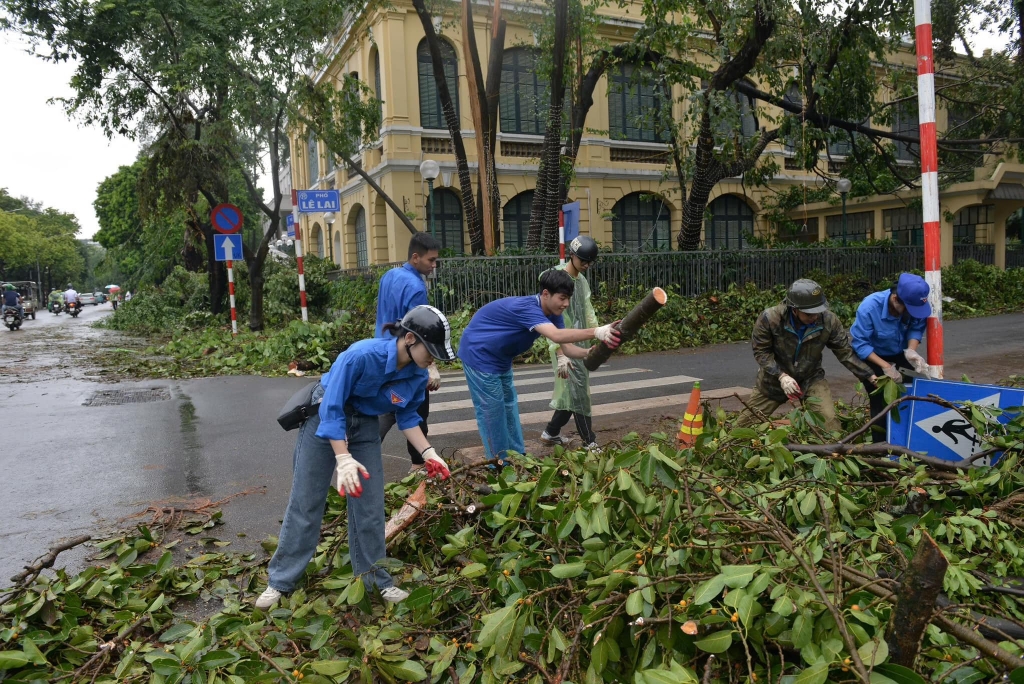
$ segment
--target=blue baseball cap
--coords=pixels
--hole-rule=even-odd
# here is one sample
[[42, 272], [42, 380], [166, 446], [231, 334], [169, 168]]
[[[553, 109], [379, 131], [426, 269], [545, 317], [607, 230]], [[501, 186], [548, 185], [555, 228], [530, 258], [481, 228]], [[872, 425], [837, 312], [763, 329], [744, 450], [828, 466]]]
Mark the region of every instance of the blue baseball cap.
[[910, 316], [920, 319], [928, 318], [931, 314], [931, 307], [928, 301], [928, 297], [930, 290], [928, 283], [920, 276], [909, 273], [902, 273], [899, 277], [896, 288], [896, 294], [904, 304]]

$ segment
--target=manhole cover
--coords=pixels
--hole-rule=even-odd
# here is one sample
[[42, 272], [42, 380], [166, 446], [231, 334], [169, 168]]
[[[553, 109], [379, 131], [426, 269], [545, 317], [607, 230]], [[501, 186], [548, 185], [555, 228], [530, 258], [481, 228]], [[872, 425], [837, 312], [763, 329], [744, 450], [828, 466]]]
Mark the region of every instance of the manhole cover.
[[84, 406], [110, 406], [168, 400], [171, 398], [168, 389], [159, 387], [157, 388], [144, 388], [109, 390], [101, 390], [94, 393], [85, 401]]

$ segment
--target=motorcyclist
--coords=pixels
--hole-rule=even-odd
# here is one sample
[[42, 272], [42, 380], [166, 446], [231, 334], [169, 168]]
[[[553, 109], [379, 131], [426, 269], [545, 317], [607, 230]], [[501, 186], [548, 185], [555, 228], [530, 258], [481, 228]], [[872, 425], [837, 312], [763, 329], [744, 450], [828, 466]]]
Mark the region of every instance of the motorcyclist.
[[67, 289], [63, 294], [65, 304], [69, 309], [72, 305], [79, 306], [79, 297], [77, 291], [73, 287], [72, 283], [68, 283]]
[[8, 308], [15, 308], [18, 312], [20, 317], [24, 319], [24, 312], [21, 295], [17, 292], [12, 284], [5, 283], [2, 300], [2, 306], [0, 306], [0, 314]]
[[52, 311], [55, 305], [58, 309], [63, 307], [63, 293], [62, 293], [54, 288], [50, 293], [48, 297], [48, 308]]

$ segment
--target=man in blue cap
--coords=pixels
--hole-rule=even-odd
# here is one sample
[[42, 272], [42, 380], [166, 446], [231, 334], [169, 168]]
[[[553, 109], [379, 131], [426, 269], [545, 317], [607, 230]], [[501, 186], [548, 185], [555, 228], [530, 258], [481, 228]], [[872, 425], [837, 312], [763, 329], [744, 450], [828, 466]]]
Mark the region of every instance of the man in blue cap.
[[[903, 382], [903, 377], [897, 368], [911, 368], [919, 373], [927, 374], [929, 369], [927, 362], [917, 351], [926, 330], [926, 319], [932, 314], [928, 299], [930, 288], [922, 276], [903, 272], [891, 289], [871, 294], [860, 303], [851, 332], [854, 352], [878, 375], [884, 374], [895, 382]], [[884, 410], [886, 403], [881, 391], [869, 395], [872, 418]], [[875, 425], [875, 432], [881, 436], [885, 430], [884, 425]]]

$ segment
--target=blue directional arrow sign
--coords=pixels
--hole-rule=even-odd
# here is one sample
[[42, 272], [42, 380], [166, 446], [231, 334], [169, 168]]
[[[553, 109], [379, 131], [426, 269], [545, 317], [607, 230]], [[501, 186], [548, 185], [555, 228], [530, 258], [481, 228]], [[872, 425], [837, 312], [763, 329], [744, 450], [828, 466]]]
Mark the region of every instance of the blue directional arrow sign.
[[301, 213], [334, 212], [340, 212], [340, 194], [338, 190], [297, 190], [298, 210]]
[[230, 261], [241, 260], [243, 257], [243, 249], [242, 236], [239, 234], [216, 234], [214, 238], [215, 256], [217, 261]]

